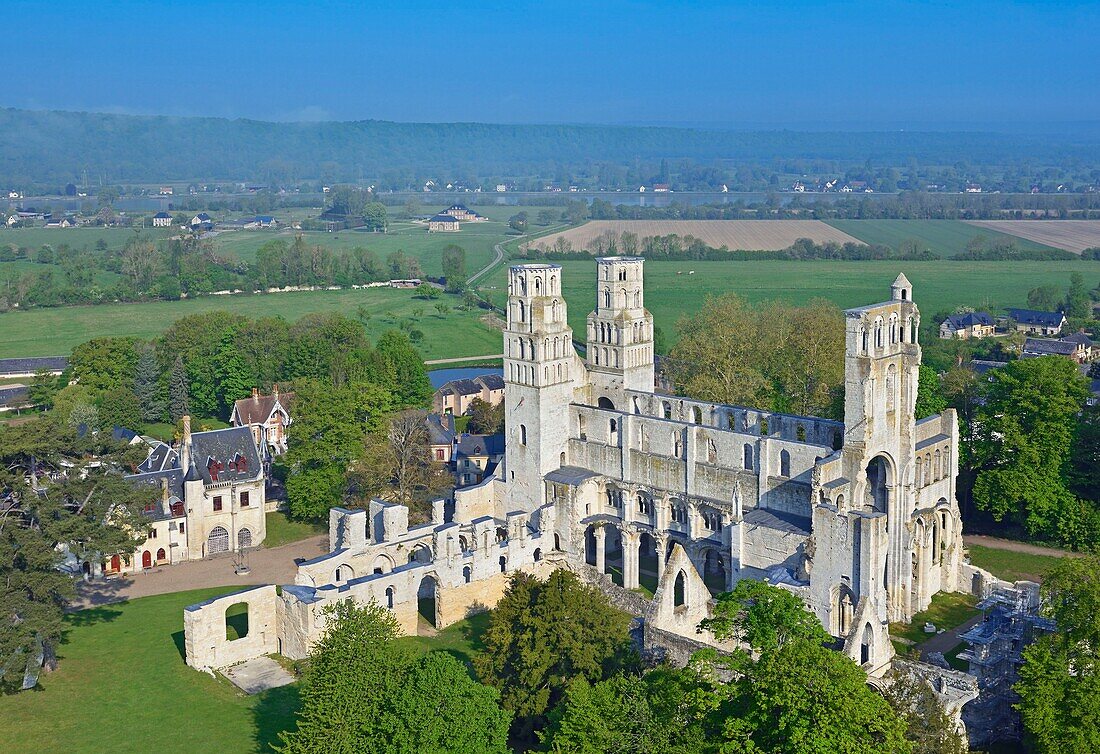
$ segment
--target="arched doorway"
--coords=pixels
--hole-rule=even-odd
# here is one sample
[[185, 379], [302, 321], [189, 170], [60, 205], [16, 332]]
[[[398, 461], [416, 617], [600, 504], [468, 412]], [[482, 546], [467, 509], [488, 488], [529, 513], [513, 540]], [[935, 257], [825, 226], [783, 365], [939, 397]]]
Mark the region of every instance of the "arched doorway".
[[86, 561], [82, 565], [82, 571], [85, 576], [91, 576], [91, 566], [90, 562]]
[[237, 539], [238, 541], [238, 550], [248, 548], [252, 546], [252, 532], [247, 528], [243, 528], [238, 531]]
[[152, 554], [148, 551], [143, 551], [142, 556], [142, 567], [147, 569], [152, 567]]
[[376, 574], [390, 573], [394, 568], [394, 563], [386, 554], [379, 554], [375, 559], [372, 566], [372, 572]]
[[714, 549], [707, 549], [704, 553], [703, 574], [704, 582], [713, 596], [727, 591], [727, 577], [724, 559], [719, 551]]
[[410, 552], [409, 559], [409, 563], [414, 563], [426, 564], [432, 562], [432, 557], [430, 547], [423, 543], [418, 543]]
[[889, 461], [882, 455], [874, 457], [866, 468], [867, 482], [867, 490], [864, 505], [872, 511], [886, 513], [889, 505], [890, 489], [893, 484], [892, 470]]
[[417, 593], [418, 615], [418, 634], [424, 634], [433, 635], [437, 627], [437, 582], [433, 576], [427, 575], [420, 582]]
[[861, 664], [866, 664], [874, 661], [874, 633], [873, 628], [869, 622], [864, 627], [861, 643]]
[[224, 527], [216, 526], [210, 532], [207, 540], [206, 555], [208, 556], [223, 553], [229, 551], [229, 536], [228, 532]]
[[111, 571], [115, 572], [119, 572], [121, 569], [121, 560], [120, 555], [116, 554], [111, 556], [110, 563], [110, 567]]
[[658, 555], [658, 546], [656, 540], [647, 532], [642, 532], [639, 538], [638, 548], [639, 576], [639, 584], [651, 593], [656, 591], [660, 575], [658, 571], [659, 560]]
[[355, 578], [355, 573], [351, 566], [346, 564], [342, 564], [335, 569], [335, 583], [342, 583], [351, 580]]

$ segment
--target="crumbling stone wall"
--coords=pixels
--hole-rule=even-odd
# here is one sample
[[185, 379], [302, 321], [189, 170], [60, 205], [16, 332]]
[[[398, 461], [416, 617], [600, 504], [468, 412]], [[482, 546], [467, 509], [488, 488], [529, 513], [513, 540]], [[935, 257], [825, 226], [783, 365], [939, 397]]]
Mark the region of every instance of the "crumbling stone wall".
[[[189, 606], [184, 610], [185, 657], [187, 664], [197, 669], [209, 671], [222, 668], [250, 659], [279, 651], [276, 586], [266, 585], [246, 589]], [[231, 641], [226, 638], [226, 610], [240, 602], [248, 605], [248, 630], [246, 636]]]

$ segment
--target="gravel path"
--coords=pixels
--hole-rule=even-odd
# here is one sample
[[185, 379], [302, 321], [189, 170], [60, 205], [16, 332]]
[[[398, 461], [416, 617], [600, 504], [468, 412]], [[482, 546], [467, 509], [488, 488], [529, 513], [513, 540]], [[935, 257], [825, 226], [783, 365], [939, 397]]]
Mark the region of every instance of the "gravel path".
[[1058, 557], [1081, 557], [1083, 554], [1056, 548], [1045, 547], [1016, 541], [981, 535], [964, 535], [964, 543], [970, 545], [977, 545], [997, 549], [1035, 555]]
[[259, 549], [248, 553], [247, 562], [252, 572], [241, 576], [234, 574], [234, 557], [221, 557], [163, 567], [139, 574], [79, 583], [77, 589], [78, 596], [68, 609], [78, 610], [142, 597], [217, 586], [269, 584], [292, 584], [296, 573], [295, 558], [312, 558], [328, 552], [328, 535], [318, 535], [306, 539], [269, 549]]

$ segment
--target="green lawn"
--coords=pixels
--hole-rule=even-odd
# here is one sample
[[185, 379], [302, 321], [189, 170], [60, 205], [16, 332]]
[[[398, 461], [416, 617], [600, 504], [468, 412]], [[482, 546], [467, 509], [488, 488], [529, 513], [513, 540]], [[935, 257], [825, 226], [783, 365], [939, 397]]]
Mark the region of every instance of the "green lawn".
[[949, 629], [958, 626], [980, 613], [976, 608], [976, 598], [968, 594], [940, 592], [933, 597], [929, 608], [914, 615], [912, 622], [908, 624], [891, 624], [889, 629], [892, 636], [908, 639], [918, 645], [933, 635], [923, 632], [924, 623], [929, 622], [935, 625], [937, 629]]
[[868, 244], [882, 244], [898, 250], [903, 241], [917, 241], [923, 248], [945, 257], [954, 256], [964, 251], [967, 243], [973, 238], [980, 235], [985, 237], [989, 243], [1006, 243], [1012, 241], [1020, 250], [1049, 250], [1053, 248], [1029, 240], [979, 227], [955, 220], [827, 220], [828, 224]]
[[969, 662], [964, 660], [960, 660], [958, 656], [960, 653], [967, 649], [968, 645], [966, 642], [961, 642], [945, 654], [945, 659], [949, 666], [954, 669], [963, 672], [967, 672], [969, 668]]
[[968, 545], [971, 563], [976, 566], [987, 570], [995, 576], [1008, 581], [1026, 580], [1041, 581], [1047, 572], [1059, 563], [1061, 558], [1053, 556], [1037, 555], [974, 545]]
[[[236, 589], [220, 588], [157, 596], [76, 613], [66, 618], [70, 628], [62, 648], [60, 669], [44, 677], [38, 690], [0, 697], [0, 752], [58, 752], [98, 754], [115, 751], [154, 751], [158, 754], [191, 754], [199, 740], [204, 751], [226, 753], [267, 752], [281, 730], [290, 728], [299, 703], [297, 684], [247, 697], [226, 681], [188, 668], [183, 661], [183, 607]], [[410, 637], [399, 639], [423, 651], [442, 650], [468, 661], [483, 645], [481, 641], [489, 616], [483, 613], [442, 630], [437, 637]], [[243, 622], [232, 616], [231, 631], [243, 631]]]
[[116, 249], [122, 248], [128, 240], [138, 235], [150, 238], [167, 238], [173, 235], [176, 231], [158, 228], [103, 228], [99, 227], [55, 228], [36, 227], [32, 228], [12, 228], [2, 227], [0, 231], [0, 245], [11, 245], [36, 249], [48, 244], [55, 248], [65, 243], [74, 249], [86, 248], [90, 251], [94, 251], [98, 241], [103, 239], [109, 248]]
[[188, 300], [41, 309], [0, 314], [0, 357], [65, 355], [76, 345], [94, 337], [129, 335], [150, 338], [160, 335], [177, 319], [187, 315], [216, 310], [228, 310], [252, 317], [277, 315], [294, 321], [306, 313], [337, 311], [355, 319], [361, 306], [368, 317], [365, 324], [368, 335], [375, 340], [384, 332], [406, 322], [425, 335], [418, 349], [428, 358], [447, 358], [500, 353], [502, 335], [479, 322], [482, 311], [462, 312], [454, 308], [461, 302], [457, 296], [443, 295], [440, 300], [453, 308], [443, 317], [435, 311], [433, 302], [415, 298], [413, 291], [383, 288], [361, 290], [318, 291], [263, 295], [211, 296]]
[[323, 523], [292, 521], [283, 511], [275, 511], [266, 513], [266, 535], [263, 543], [263, 547], [272, 548], [321, 534], [327, 534], [328, 530], [327, 525]]
[[[796, 303], [815, 298], [825, 298], [842, 307], [855, 307], [889, 299], [891, 282], [903, 271], [914, 285], [914, 299], [925, 315], [924, 322], [930, 327], [932, 313], [965, 304], [997, 312], [1007, 307], [1025, 305], [1028, 291], [1038, 285], [1053, 284], [1064, 290], [1073, 272], [1082, 272], [1094, 279], [1100, 272], [1100, 265], [1077, 261], [1023, 262], [965, 262], [791, 261], [763, 260], [714, 262], [692, 261], [647, 261], [645, 265], [645, 306], [653, 313], [670, 346], [675, 340], [676, 323], [681, 315], [697, 312], [707, 297], [734, 291], [753, 302], [774, 298]], [[583, 338], [586, 317], [595, 304], [595, 261], [563, 261], [563, 292], [569, 306], [569, 321], [576, 334]], [[498, 305], [506, 301], [506, 264], [482, 280], [481, 291]]]
[[249, 698], [226, 681], [191, 669], [182, 660], [184, 606], [235, 590], [223, 588], [150, 597], [77, 613], [66, 618], [71, 628], [63, 645], [59, 670], [42, 678], [41, 689], [0, 698], [0, 752], [66, 751], [72, 754], [117, 751], [155, 751], [159, 754], [190, 754], [200, 736], [205, 750], [213, 752], [263, 752], [279, 731], [291, 726], [298, 699], [296, 685], [274, 690]]

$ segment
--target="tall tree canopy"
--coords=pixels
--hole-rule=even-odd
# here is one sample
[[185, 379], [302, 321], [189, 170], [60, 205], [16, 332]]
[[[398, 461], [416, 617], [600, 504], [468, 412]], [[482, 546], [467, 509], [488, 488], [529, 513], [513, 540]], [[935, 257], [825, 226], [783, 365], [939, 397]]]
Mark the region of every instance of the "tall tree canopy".
[[1024, 526], [1031, 534], [1080, 545], [1100, 539], [1100, 519], [1095, 508], [1076, 497], [1068, 487], [1069, 463], [1077, 418], [1088, 396], [1087, 383], [1071, 360], [1055, 356], [1016, 361], [994, 371], [976, 424], [977, 434], [972, 447], [973, 465], [977, 470], [973, 490], [975, 502], [999, 520], [1006, 517]]
[[1082, 558], [1063, 558], [1042, 583], [1043, 613], [1056, 621], [1057, 631], [1040, 637], [1024, 650], [1016, 691], [1020, 697], [1018, 706], [1026, 730], [1038, 754], [1100, 751], [1100, 558], [1094, 555]]
[[347, 600], [336, 603], [329, 609], [325, 634], [313, 648], [302, 682], [302, 704], [295, 731], [281, 733], [282, 745], [275, 748], [284, 754], [358, 754], [363, 751], [384, 754], [509, 754], [507, 735], [510, 718], [500, 707], [498, 691], [475, 682], [460, 662], [446, 653], [434, 652], [418, 657], [408, 645], [394, 642], [399, 629], [392, 613], [374, 603], [361, 606]]
[[831, 303], [816, 300], [798, 308], [774, 301], [754, 308], [734, 293], [709, 299], [696, 315], [682, 318], [678, 325], [680, 339], [670, 353], [670, 369], [678, 387], [685, 393], [704, 400], [803, 414], [840, 418], [843, 402], [844, 323], [840, 311]]
[[556, 704], [570, 683], [581, 676], [591, 681], [603, 680], [633, 660], [628, 633], [629, 616], [612, 607], [599, 591], [580, 582], [574, 574], [558, 569], [544, 581], [522, 572], [514, 573], [509, 587], [493, 612], [484, 639], [485, 649], [474, 658], [474, 668], [482, 681], [500, 690], [503, 707], [517, 716], [514, 733], [526, 741], [531, 741], [533, 732], [545, 724], [547, 712]]

